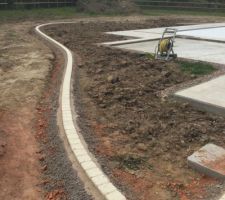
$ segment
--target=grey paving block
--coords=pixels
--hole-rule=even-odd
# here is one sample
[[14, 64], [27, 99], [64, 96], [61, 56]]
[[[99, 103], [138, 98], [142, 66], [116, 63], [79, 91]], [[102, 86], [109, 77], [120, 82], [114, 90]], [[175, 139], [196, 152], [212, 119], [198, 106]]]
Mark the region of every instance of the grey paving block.
[[194, 169], [202, 173], [212, 177], [220, 179], [225, 180], [225, 149], [216, 145], [212, 144], [207, 144], [199, 150], [194, 153], [190, 156], [188, 158], [188, 164]]

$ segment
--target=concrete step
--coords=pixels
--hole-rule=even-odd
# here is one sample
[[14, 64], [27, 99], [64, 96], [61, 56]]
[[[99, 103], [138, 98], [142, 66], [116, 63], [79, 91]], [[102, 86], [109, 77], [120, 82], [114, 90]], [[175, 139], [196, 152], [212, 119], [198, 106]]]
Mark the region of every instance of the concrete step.
[[199, 109], [223, 115], [225, 115], [225, 75], [223, 75], [219, 77], [207, 82], [191, 87], [190, 88], [179, 91], [174, 94], [176, 98], [190, 102], [192, 105]]
[[223, 180], [225, 180], [225, 149], [216, 145], [212, 144], [207, 144], [199, 150], [195, 152], [195, 153], [188, 157], [188, 164], [193, 168], [201, 173], [205, 174], [209, 176]]

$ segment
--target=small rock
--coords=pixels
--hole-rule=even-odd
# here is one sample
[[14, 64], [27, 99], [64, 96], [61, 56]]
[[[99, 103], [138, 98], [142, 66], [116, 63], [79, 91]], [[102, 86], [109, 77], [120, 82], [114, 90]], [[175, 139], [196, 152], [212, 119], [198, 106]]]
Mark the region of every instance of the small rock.
[[138, 143], [137, 146], [138, 149], [144, 151], [148, 150], [147, 149], [147, 145], [146, 145], [143, 143]]
[[221, 185], [216, 185], [216, 187], [222, 189], [224, 187]]
[[99, 74], [103, 72], [103, 70], [101, 69], [97, 69], [96, 72], [96, 74]]
[[44, 156], [40, 156], [39, 159], [39, 161], [44, 161], [45, 157]]
[[46, 171], [47, 169], [47, 165], [45, 165], [42, 167], [42, 171]]
[[120, 132], [119, 131], [115, 131], [111, 134], [115, 137], [116, 137], [120, 135]]
[[82, 63], [78, 63], [77, 65], [80, 69], [81, 67], [82, 69], [83, 65]]
[[174, 191], [171, 193], [172, 197], [175, 197], [173, 198], [177, 197], [177, 192]]
[[111, 75], [107, 77], [107, 81], [110, 83], [115, 84], [113, 83], [119, 82], [119, 77], [114, 75]]
[[127, 132], [131, 134], [134, 130], [135, 129], [134, 125], [129, 125], [129, 123], [125, 129]]
[[138, 138], [138, 134], [137, 133], [133, 133], [129, 136], [134, 139]]
[[139, 96], [143, 96], [144, 95], [143, 91], [140, 91], [138, 92]]
[[103, 104], [99, 104], [99, 107], [104, 108], [106, 108], [106, 105], [102, 103]]
[[209, 140], [208, 136], [203, 134], [204, 135], [201, 135], [200, 141], [202, 142], [206, 142], [205, 143], [209, 141]]
[[3, 156], [6, 152], [5, 148], [6, 146], [6, 142], [0, 141], [0, 156]]

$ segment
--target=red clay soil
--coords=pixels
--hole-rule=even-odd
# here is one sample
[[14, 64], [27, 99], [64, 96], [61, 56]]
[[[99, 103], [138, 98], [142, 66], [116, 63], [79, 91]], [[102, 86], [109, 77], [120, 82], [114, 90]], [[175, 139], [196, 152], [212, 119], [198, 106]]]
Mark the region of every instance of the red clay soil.
[[0, 173], [1, 180], [0, 185], [1, 190], [0, 195], [0, 199], [29, 199], [34, 200], [41, 199], [42, 193], [38, 187], [38, 183], [40, 183], [40, 175], [41, 169], [39, 163], [39, 151], [36, 140], [34, 136], [35, 132], [33, 129], [32, 119], [33, 120], [35, 115], [34, 111], [31, 106], [26, 106], [18, 110], [14, 110], [10, 112], [6, 111], [0, 111], [0, 132], [1, 144], [2, 142], [2, 137], [4, 142], [3, 151], [0, 156], [0, 164], [1, 168]]
[[35, 127], [36, 113], [35, 105], [40, 97], [48, 74], [51, 67], [49, 59], [53, 57], [49, 50], [30, 34], [30, 31], [33, 27], [34, 23], [24, 22], [25, 23], [1, 24], [0, 33], [0, 52], [1, 56], [0, 67], [0, 150], [0, 199], [8, 200], [15, 199], [26, 199], [35, 200], [43, 199], [43, 191], [40, 186], [41, 178], [40, 151], [38, 142], [35, 137], [36, 131]]

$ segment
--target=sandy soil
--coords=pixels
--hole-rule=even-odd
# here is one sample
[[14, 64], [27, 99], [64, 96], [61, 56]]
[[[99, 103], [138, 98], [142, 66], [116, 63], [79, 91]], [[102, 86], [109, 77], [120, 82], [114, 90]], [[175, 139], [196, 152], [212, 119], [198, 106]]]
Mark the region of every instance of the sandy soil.
[[117, 22], [80, 23], [73, 25], [53, 26], [46, 29], [48, 33], [67, 46], [80, 56], [81, 60], [76, 71], [77, 80], [74, 86], [77, 97], [82, 108], [80, 112], [83, 122], [84, 135], [90, 147], [101, 163], [103, 168], [117, 185], [121, 187], [130, 199], [138, 199], [149, 200], [153, 199], [166, 200], [172, 200], [176, 199], [187, 200], [214, 199], [223, 191], [224, 187], [222, 183], [216, 180], [202, 176], [187, 167], [186, 157], [203, 145], [210, 142], [223, 146], [225, 141], [224, 132], [224, 118], [196, 110], [186, 103], [180, 103], [168, 98], [162, 99], [160, 93], [166, 89], [189, 81], [195, 78], [189, 74], [184, 74], [175, 62], [166, 63], [150, 60], [144, 56], [119, 50], [101, 47], [97, 47], [95, 43], [114, 40], [119, 38], [114, 36], [104, 35], [102, 31], [110, 31], [174, 25], [193, 22], [189, 19], [174, 19], [156, 18], [146, 21], [129, 23]]
[[0, 94], [0, 140], [3, 145], [1, 146], [0, 167], [0, 180], [0, 199], [41, 199], [42, 194], [38, 186], [40, 179], [41, 165], [40, 167], [39, 161], [38, 146], [35, 137], [35, 130], [33, 129], [35, 116], [35, 107], [37, 102], [40, 97], [45, 83], [44, 80], [48, 73], [51, 67], [50, 59], [53, 59], [53, 55], [45, 46], [40, 44], [35, 38], [29, 35], [29, 31], [32, 26], [33, 25], [30, 23], [19, 24], [1, 25], [0, 38]]

